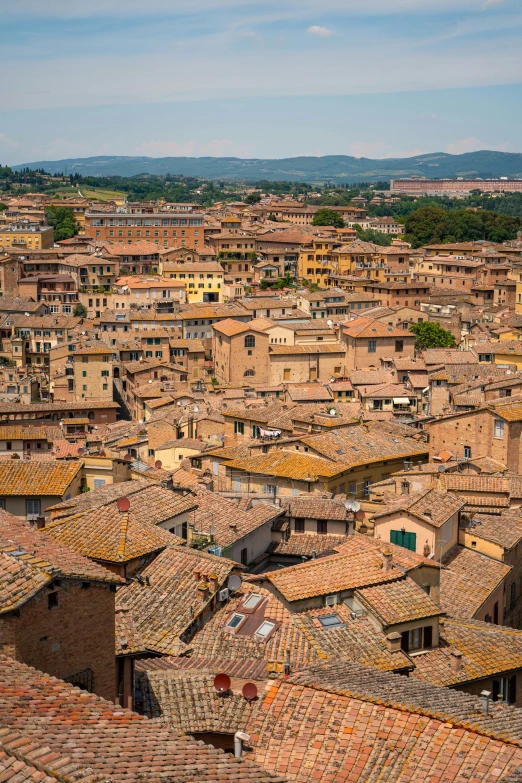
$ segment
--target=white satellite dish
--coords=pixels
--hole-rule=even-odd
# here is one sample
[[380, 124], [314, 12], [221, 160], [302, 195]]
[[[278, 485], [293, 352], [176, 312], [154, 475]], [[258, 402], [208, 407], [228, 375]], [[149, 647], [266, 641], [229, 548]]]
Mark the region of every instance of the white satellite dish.
[[152, 384], [152, 379], [149, 379], [148, 383], [151, 384]]
[[236, 591], [242, 586], [242, 581], [240, 577], [236, 575], [232, 575], [228, 577], [227, 583], [228, 589], [232, 592]]
[[193, 412], [196, 413], [200, 412], [199, 411], [199, 408], [196, 404], [193, 408]]
[[355, 500], [347, 500], [344, 504], [347, 511], [349, 511], [355, 513], [360, 510], [360, 506], [361, 507], [359, 502]]
[[336, 410], [333, 408], [332, 408], [329, 413], [330, 413], [330, 416], [336, 416]]
[[327, 320], [327, 325], [331, 327], [332, 325], [333, 327], [333, 321], [331, 320]]

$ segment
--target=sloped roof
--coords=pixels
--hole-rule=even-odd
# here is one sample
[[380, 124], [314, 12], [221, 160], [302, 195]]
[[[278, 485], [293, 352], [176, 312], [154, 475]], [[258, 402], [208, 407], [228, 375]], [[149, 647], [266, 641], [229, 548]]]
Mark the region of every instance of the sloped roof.
[[9, 460], [0, 463], [0, 496], [60, 496], [64, 494], [83, 466], [83, 461], [54, 461], [42, 462]]
[[440, 591], [441, 595], [441, 609], [454, 617], [465, 620], [473, 618], [475, 614], [511, 571], [511, 566], [491, 558], [476, 551], [459, 546], [455, 546], [441, 559], [446, 568], [441, 573]]

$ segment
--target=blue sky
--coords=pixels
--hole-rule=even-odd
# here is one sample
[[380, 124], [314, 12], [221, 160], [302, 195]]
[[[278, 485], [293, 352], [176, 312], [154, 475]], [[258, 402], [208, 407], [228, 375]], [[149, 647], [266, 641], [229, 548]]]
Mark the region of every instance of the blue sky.
[[0, 163], [99, 155], [229, 155], [248, 157], [341, 154], [371, 157], [405, 156], [431, 151], [464, 152], [484, 148], [522, 152], [522, 0], [250, 0], [3, 0], [0, 30], [0, 106]]

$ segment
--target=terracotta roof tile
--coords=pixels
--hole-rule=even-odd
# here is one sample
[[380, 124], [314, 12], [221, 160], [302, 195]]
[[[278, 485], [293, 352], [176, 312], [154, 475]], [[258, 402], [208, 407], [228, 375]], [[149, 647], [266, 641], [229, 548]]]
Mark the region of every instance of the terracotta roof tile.
[[83, 465], [82, 461], [51, 461], [47, 462], [19, 461], [0, 462], [0, 496], [62, 496], [80, 471]]
[[446, 568], [441, 573], [441, 609], [454, 617], [462, 619], [472, 619], [485, 602], [511, 571], [510, 566], [481, 554], [461, 546], [456, 546], [443, 557], [442, 561]]

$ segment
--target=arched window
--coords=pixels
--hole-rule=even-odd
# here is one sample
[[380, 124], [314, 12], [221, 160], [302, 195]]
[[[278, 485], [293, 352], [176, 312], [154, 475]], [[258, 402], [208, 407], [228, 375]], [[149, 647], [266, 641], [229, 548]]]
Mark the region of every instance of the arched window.
[[251, 348], [255, 347], [255, 336], [251, 335], [247, 335], [244, 339], [244, 347], [247, 348]]
[[250, 370], [246, 370], [244, 373], [244, 377], [251, 377], [255, 376], [255, 371], [251, 369]]

